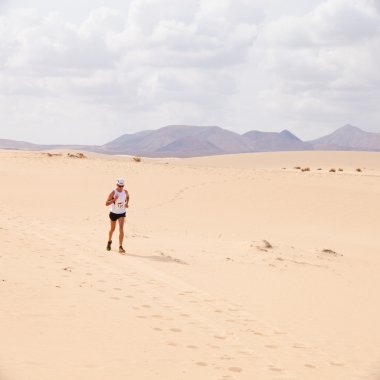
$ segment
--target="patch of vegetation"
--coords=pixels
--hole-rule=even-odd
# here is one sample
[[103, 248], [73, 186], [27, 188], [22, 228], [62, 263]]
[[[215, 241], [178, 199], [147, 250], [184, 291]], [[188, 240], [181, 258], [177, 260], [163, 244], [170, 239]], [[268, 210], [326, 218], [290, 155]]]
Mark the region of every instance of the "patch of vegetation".
[[70, 158], [81, 158], [79, 159], [87, 158], [83, 153], [79, 152], [80, 153], [74, 153], [76, 154], [70, 153], [69, 153], [66, 155]]

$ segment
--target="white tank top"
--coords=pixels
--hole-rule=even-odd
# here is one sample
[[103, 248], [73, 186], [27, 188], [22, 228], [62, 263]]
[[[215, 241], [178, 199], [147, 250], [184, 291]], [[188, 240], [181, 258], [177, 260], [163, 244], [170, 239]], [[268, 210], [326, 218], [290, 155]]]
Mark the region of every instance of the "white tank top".
[[110, 210], [113, 213], [118, 214], [122, 214], [125, 212], [126, 212], [125, 204], [126, 200], [126, 193], [124, 189], [120, 193], [116, 188], [114, 191], [114, 196], [118, 196], [118, 197], [115, 203], [111, 205]]

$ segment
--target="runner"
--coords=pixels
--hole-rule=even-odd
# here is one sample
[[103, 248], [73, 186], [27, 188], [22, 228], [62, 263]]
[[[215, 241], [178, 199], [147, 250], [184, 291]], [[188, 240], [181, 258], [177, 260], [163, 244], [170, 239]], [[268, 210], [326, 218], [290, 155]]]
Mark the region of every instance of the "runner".
[[110, 228], [108, 241], [107, 246], [107, 251], [111, 251], [112, 237], [113, 233], [116, 227], [117, 220], [119, 224], [119, 253], [124, 254], [125, 252], [123, 247], [124, 231], [124, 227], [126, 212], [126, 208], [128, 208], [129, 198], [128, 191], [124, 187], [124, 181], [122, 178], [118, 178], [116, 184], [117, 188], [110, 193], [106, 202], [106, 206], [111, 206], [109, 215], [111, 227]]

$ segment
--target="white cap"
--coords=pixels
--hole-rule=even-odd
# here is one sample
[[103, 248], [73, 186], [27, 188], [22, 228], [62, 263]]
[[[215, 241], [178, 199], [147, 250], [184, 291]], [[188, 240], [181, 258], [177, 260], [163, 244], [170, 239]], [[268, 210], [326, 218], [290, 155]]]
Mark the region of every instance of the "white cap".
[[118, 178], [117, 181], [117, 185], [124, 185], [124, 179], [120, 178]]

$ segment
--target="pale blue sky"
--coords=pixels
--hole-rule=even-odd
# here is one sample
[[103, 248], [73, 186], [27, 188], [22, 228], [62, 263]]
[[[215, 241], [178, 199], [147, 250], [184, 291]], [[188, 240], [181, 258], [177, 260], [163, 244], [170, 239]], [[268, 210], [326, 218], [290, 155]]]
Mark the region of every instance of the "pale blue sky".
[[269, 0], [148, 0], [111, 1], [91, 0], [56, 2], [44, 0], [0, 0], [0, 137], [42, 143], [71, 143], [102, 144], [123, 134], [146, 129], [156, 129], [169, 124], [216, 125], [241, 133], [249, 130], [278, 131], [289, 129], [301, 138], [309, 139], [326, 134], [348, 122], [369, 131], [380, 132], [380, 75], [377, 68], [380, 57], [380, 0], [291, 0], [287, 1]]

